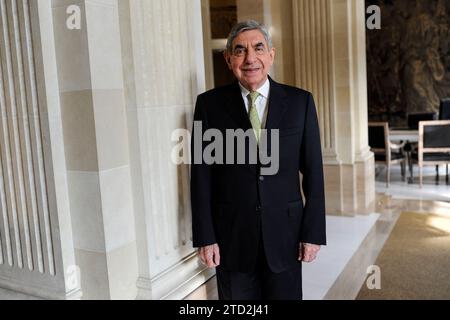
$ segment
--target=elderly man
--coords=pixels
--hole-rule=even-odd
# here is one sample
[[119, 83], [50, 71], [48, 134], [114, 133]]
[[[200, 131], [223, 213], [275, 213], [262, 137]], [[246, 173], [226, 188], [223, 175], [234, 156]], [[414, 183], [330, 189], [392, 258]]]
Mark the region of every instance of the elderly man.
[[[315, 105], [311, 94], [304, 90], [276, 83], [268, 75], [276, 54], [266, 27], [254, 21], [238, 23], [230, 32], [224, 58], [238, 81], [233, 84], [212, 90], [198, 96], [194, 119], [202, 123], [201, 130], [216, 129], [223, 133], [230, 129], [253, 130], [257, 145], [267, 140], [266, 149], [270, 150], [274, 143], [278, 143], [279, 169], [274, 175], [262, 175], [264, 166], [258, 158], [257, 163], [250, 163], [247, 156], [245, 164], [216, 163], [208, 165], [204, 160], [191, 166], [191, 196], [193, 223], [193, 246], [199, 248], [199, 255], [203, 263], [211, 268], [216, 268], [219, 298], [224, 300], [259, 299], [278, 299], [295, 300], [302, 299], [302, 262], [313, 262], [321, 246], [326, 244], [323, 170], [320, 138]], [[277, 129], [279, 140], [261, 139], [261, 133], [266, 132], [268, 137]], [[204, 150], [207, 146], [204, 141], [200, 145], [193, 139], [192, 150]], [[299, 172], [302, 172], [302, 187], [305, 202], [301, 195]], [[244, 149], [236, 152], [251, 152], [249, 144], [245, 144]]]

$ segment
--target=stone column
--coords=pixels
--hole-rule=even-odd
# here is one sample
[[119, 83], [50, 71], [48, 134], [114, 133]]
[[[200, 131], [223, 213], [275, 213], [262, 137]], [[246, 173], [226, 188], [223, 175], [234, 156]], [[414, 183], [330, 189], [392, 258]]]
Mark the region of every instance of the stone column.
[[[101, 0], [77, 1], [53, 0], [54, 31], [55, 35], [65, 143], [76, 261], [81, 270], [81, 285], [85, 299], [134, 299], [137, 294], [136, 284], [137, 278], [137, 255], [130, 166], [127, 120], [124, 96], [118, 2], [117, 0]], [[66, 25], [66, 21], [69, 16], [66, 12], [68, 5], [75, 5], [80, 8], [81, 28], [69, 30]]]
[[197, 94], [203, 92], [205, 88], [201, 12], [200, 0], [140, 0], [124, 1], [120, 0], [122, 43], [126, 89], [126, 105], [127, 109], [135, 209], [139, 264], [138, 297], [142, 299], [179, 299], [184, 297], [212, 276], [212, 271], [199, 264], [191, 239], [191, 217], [189, 197], [189, 167], [185, 165], [177, 165], [171, 161], [172, 148], [177, 144], [171, 140], [172, 132], [176, 129], [191, 128], [194, 106]]
[[365, 19], [364, 0], [293, 0], [293, 11], [297, 85], [311, 91], [315, 98], [318, 110], [323, 148], [328, 213], [347, 214], [363, 213], [369, 211], [374, 200], [374, 172], [373, 155], [369, 150], [367, 139], [367, 101], [365, 55]]
[[0, 0], [0, 287], [43, 298], [58, 299], [80, 298], [81, 294], [76, 271], [69, 206], [58, 84], [56, 74], [55, 51], [53, 33], [53, 23], [49, 1], [7, 0]]
[[374, 156], [368, 144], [368, 105], [367, 82], [366, 54], [366, 30], [363, 26], [366, 24], [365, 15], [366, 10], [365, 1], [354, 1], [351, 7], [352, 25], [352, 55], [355, 61], [352, 67], [352, 94], [354, 106], [355, 118], [355, 151], [357, 202], [358, 212], [362, 212], [369, 213], [374, 211], [375, 191], [375, 169]]
[[293, 20], [292, 9], [293, 5], [292, 1], [278, 0], [270, 0], [271, 21], [270, 30], [272, 38], [273, 44], [276, 50], [273, 68], [271, 75], [278, 81], [287, 85], [296, 86], [295, 72], [294, 45]]

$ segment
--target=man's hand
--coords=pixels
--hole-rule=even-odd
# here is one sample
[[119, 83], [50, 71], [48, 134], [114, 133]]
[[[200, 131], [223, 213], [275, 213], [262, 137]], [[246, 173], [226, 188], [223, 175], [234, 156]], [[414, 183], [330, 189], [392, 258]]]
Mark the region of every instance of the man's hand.
[[199, 256], [201, 260], [208, 268], [212, 268], [216, 267], [220, 265], [220, 252], [218, 244], [214, 244], [212, 245], [211, 245], [199, 248]]
[[309, 263], [314, 261], [321, 247], [319, 245], [304, 243], [300, 243], [299, 248], [299, 255], [298, 260], [301, 261]]

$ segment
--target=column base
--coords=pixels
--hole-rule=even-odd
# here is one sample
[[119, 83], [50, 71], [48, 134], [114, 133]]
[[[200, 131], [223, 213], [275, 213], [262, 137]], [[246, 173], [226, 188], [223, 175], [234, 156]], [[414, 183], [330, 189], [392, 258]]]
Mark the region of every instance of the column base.
[[352, 164], [325, 163], [324, 167], [325, 183], [326, 205], [327, 214], [345, 216], [354, 216], [357, 214], [367, 214], [373, 212], [375, 201], [375, 186], [374, 163], [373, 155], [367, 158]]
[[67, 292], [59, 292], [57, 289], [45, 286], [46, 285], [29, 284], [31, 283], [24, 284], [13, 279], [9, 279], [4, 277], [0, 277], [1, 288], [0, 297], [1, 300], [46, 300], [44, 299], [53, 300], [78, 300], [82, 298], [82, 293], [79, 287], [78, 287], [71, 291]]
[[213, 269], [208, 269], [201, 265], [197, 257], [197, 253], [193, 253], [182, 261], [162, 274], [152, 279], [141, 277], [137, 280], [138, 294], [137, 299], [144, 300], [181, 300], [187, 296], [214, 276], [215, 272]]
[[375, 200], [376, 196], [375, 187], [375, 165], [374, 156], [371, 152], [370, 155], [367, 159], [356, 162], [357, 184], [357, 205], [359, 214], [369, 214], [375, 212]]

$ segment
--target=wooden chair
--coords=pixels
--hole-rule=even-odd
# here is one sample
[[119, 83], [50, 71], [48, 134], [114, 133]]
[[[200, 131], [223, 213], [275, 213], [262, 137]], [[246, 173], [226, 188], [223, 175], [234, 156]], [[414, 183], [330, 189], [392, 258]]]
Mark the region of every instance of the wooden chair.
[[419, 140], [417, 152], [412, 154], [412, 161], [419, 164], [419, 172], [420, 186], [422, 189], [423, 183], [423, 165], [430, 165], [437, 166], [445, 164], [446, 166], [446, 179], [448, 184], [448, 165], [450, 162], [450, 120], [436, 120], [434, 121], [423, 121], [419, 122]]
[[400, 164], [403, 181], [405, 181], [405, 175], [406, 159], [404, 155], [403, 150], [404, 143], [399, 145], [390, 142], [389, 131], [389, 126], [387, 122], [371, 122], [369, 125], [369, 146], [371, 147], [371, 151], [375, 153], [375, 164], [382, 164], [386, 166], [386, 186], [389, 187], [390, 181], [390, 168], [392, 164]]
[[[412, 113], [407, 115], [408, 127], [409, 129], [414, 130], [418, 130], [419, 126], [419, 122], [422, 121], [440, 120], [442, 119], [438, 119], [438, 115], [434, 112], [423, 112], [421, 113]], [[416, 142], [414, 143], [410, 143], [408, 147], [407, 148], [412, 150], [416, 153], [418, 148], [418, 143]], [[409, 161], [409, 167], [411, 174], [411, 184], [413, 180], [413, 173], [412, 162], [410, 158]], [[436, 166], [436, 181], [439, 181], [439, 166]]]

